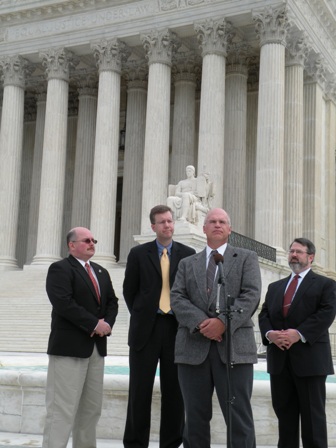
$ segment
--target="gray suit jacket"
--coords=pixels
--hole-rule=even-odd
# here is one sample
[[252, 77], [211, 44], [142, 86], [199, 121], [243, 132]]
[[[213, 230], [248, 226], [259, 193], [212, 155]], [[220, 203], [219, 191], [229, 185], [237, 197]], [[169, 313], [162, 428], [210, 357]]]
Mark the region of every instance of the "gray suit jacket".
[[[195, 330], [196, 326], [209, 317], [217, 317], [216, 310], [217, 285], [213, 290], [209, 299], [207, 295], [206, 278], [206, 249], [195, 255], [183, 259], [179, 262], [179, 267], [171, 293], [171, 305], [179, 324], [175, 348], [175, 362], [196, 365], [201, 364], [207, 357], [210, 347], [211, 341]], [[252, 316], [258, 307], [261, 290], [261, 278], [257, 255], [255, 252], [233, 247], [228, 244], [224, 257], [223, 268], [225, 280], [225, 288], [221, 287], [220, 313], [218, 317], [226, 324], [226, 316], [222, 313], [226, 308], [225, 300], [226, 294], [235, 299], [234, 307], [243, 309], [243, 313], [234, 313], [231, 323], [232, 337], [232, 348], [231, 359], [233, 363], [257, 363], [257, 350], [254, 335]], [[226, 363], [225, 332], [221, 343], [217, 343], [219, 354], [222, 361]], [[215, 286], [218, 282], [218, 272], [216, 281]]]

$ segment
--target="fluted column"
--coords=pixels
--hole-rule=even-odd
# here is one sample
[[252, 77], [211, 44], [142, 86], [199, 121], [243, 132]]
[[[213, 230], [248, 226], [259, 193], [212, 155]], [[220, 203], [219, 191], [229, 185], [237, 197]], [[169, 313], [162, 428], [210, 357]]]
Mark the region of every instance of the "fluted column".
[[283, 248], [283, 180], [284, 158], [284, 99], [285, 67], [285, 43], [287, 23], [285, 8], [276, 9], [268, 8], [265, 12], [253, 14], [256, 25], [256, 30], [260, 38], [261, 49], [260, 54], [259, 92], [258, 117], [257, 148], [256, 183], [256, 217], [255, 232], [257, 240], [275, 247], [278, 249], [277, 255], [279, 260], [285, 262], [285, 254]]
[[246, 235], [246, 151], [247, 83], [247, 77], [248, 73], [246, 64], [248, 47], [245, 42], [230, 44], [226, 70], [226, 82], [225, 89], [226, 93], [225, 114], [225, 143], [224, 166], [224, 204], [225, 208], [229, 213], [236, 232]]
[[77, 135], [78, 113], [78, 96], [76, 90], [71, 89], [69, 93], [68, 112], [67, 137], [66, 150], [65, 180], [64, 191], [63, 218], [62, 226], [61, 249], [60, 253], [62, 258], [68, 256], [68, 249], [65, 243], [66, 239], [66, 236], [70, 228], [72, 228], [71, 222], [73, 199], [74, 176], [75, 166], [76, 140]]
[[315, 263], [321, 264], [322, 232], [323, 225], [321, 211], [322, 213], [322, 168], [321, 164], [323, 151], [323, 135], [324, 131], [323, 117], [324, 101], [323, 97], [324, 71], [322, 64], [317, 60], [310, 59], [306, 63], [306, 76], [304, 86], [304, 152], [303, 197], [303, 235], [315, 243], [316, 251]]
[[28, 231], [31, 185], [32, 187], [32, 179], [35, 135], [36, 123], [36, 102], [34, 96], [27, 95], [25, 96], [24, 119], [23, 142], [22, 158], [19, 203], [18, 228], [16, 242], [16, 257], [18, 266], [22, 268], [25, 263], [27, 258]]
[[164, 30], [154, 30], [141, 36], [148, 60], [149, 66], [145, 140], [143, 181], [142, 202], [141, 233], [147, 233], [150, 228], [149, 223], [149, 213], [151, 208], [158, 204], [165, 204], [167, 195], [169, 157], [170, 100], [171, 85], [171, 65], [172, 51], [175, 43], [173, 33], [166, 29]]
[[185, 178], [185, 168], [189, 165], [195, 165], [195, 122], [196, 100], [195, 94], [196, 88], [196, 78], [198, 69], [195, 65], [196, 61], [187, 55], [182, 56], [182, 60], [178, 61], [173, 67], [173, 77], [175, 89], [174, 100], [173, 127], [171, 161], [171, 170], [169, 178], [169, 183], [173, 184], [177, 184], [180, 180]]
[[285, 111], [284, 154], [284, 203], [283, 236], [284, 248], [288, 248], [295, 237], [302, 235], [303, 203], [303, 166], [302, 162], [303, 158], [303, 71], [307, 48], [301, 35], [290, 35], [288, 39], [286, 54], [285, 85]]
[[246, 182], [246, 199], [247, 203], [246, 210], [246, 236], [255, 239], [255, 201], [256, 179], [256, 158], [257, 136], [258, 95], [259, 71], [259, 61], [253, 60], [249, 65], [248, 89], [247, 98], [247, 118], [246, 131], [247, 135], [246, 150], [246, 163], [247, 167]]
[[336, 137], [336, 83], [331, 85], [326, 100], [326, 138], [325, 187], [326, 191], [325, 206], [325, 210], [327, 210], [326, 219], [326, 237], [327, 245], [326, 249], [327, 257], [326, 262], [327, 272], [333, 273], [336, 269], [336, 246], [335, 248], [336, 240], [335, 215], [336, 204], [335, 177], [335, 159]]
[[215, 195], [212, 205], [222, 207], [226, 205], [223, 202], [224, 178], [224, 135], [225, 113], [225, 70], [227, 50], [227, 45], [230, 35], [231, 25], [223, 18], [218, 20], [208, 19], [195, 24], [195, 30], [202, 49], [202, 72], [199, 135], [198, 156], [198, 173], [209, 172], [211, 180], [214, 182]]
[[24, 100], [25, 70], [27, 66], [27, 61], [19, 56], [13, 56], [4, 58], [0, 60], [0, 65], [2, 69], [4, 78], [3, 103], [2, 107], [0, 139], [0, 234], [4, 237], [0, 248], [0, 270], [13, 269], [18, 268], [15, 254], [18, 224], [20, 183], [20, 179], [22, 160], [23, 129], [24, 115]]
[[37, 265], [43, 265], [48, 264], [60, 258], [64, 196], [67, 131], [69, 65], [71, 53], [64, 49], [51, 49], [40, 53], [48, 78], [47, 96], [42, 165], [41, 183], [36, 251], [32, 264]]
[[29, 218], [28, 229], [27, 253], [26, 264], [30, 264], [36, 252], [39, 203], [40, 197], [41, 177], [42, 165], [43, 143], [45, 122], [46, 106], [46, 88], [44, 85], [36, 94], [36, 102], [37, 106], [36, 117], [36, 124], [35, 135], [34, 150], [33, 163], [32, 180], [30, 198]]
[[95, 260], [107, 267], [112, 266], [115, 262], [114, 247], [118, 164], [119, 126], [120, 102], [120, 93], [122, 60], [126, 59], [129, 53], [125, 44], [117, 39], [113, 39], [109, 41], [102, 41], [92, 46], [99, 70], [99, 79], [95, 144], [91, 210], [91, 230], [96, 238], [101, 242], [97, 244]]
[[147, 80], [142, 66], [135, 70], [131, 70], [128, 74], [127, 105], [124, 162], [124, 169], [122, 199], [121, 229], [120, 242], [120, 251], [119, 262], [124, 263], [131, 247], [135, 245], [133, 235], [140, 235], [141, 227], [141, 213], [142, 207], [141, 198], [142, 194], [143, 174], [144, 147], [145, 141], [146, 112], [147, 96]]
[[86, 76], [78, 80], [79, 88], [78, 86], [79, 97], [76, 148], [74, 174], [73, 197], [72, 204], [71, 227], [81, 226], [90, 227], [92, 183], [93, 173], [94, 149], [97, 112], [97, 81]]

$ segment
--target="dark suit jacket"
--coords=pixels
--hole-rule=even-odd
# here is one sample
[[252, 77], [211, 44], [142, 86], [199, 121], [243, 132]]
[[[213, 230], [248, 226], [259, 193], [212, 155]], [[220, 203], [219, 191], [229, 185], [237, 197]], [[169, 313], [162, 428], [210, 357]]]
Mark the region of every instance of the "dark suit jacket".
[[[334, 320], [336, 311], [336, 283], [331, 279], [317, 274], [310, 270], [300, 284], [286, 317], [283, 317], [282, 306], [285, 289], [290, 277], [285, 278], [270, 284], [259, 317], [259, 324], [264, 344], [267, 348], [267, 356], [268, 372], [272, 374], [280, 374], [288, 355], [293, 369], [297, 376], [327, 375], [334, 373], [328, 329]], [[298, 330], [306, 340], [306, 344], [300, 341], [296, 343], [287, 351], [282, 351], [274, 344], [270, 344], [265, 335], [270, 330], [281, 330], [290, 328]]]
[[101, 356], [106, 356], [106, 348], [107, 342], [106, 337], [90, 336], [97, 324], [99, 319], [103, 318], [112, 328], [114, 324], [118, 310], [118, 300], [114, 292], [108, 271], [94, 262], [90, 262], [99, 282], [101, 297], [100, 304], [98, 302], [93, 285], [86, 270], [71, 254], [69, 257], [54, 263], [49, 268], [46, 281], [46, 288], [49, 299], [52, 305], [51, 328], [47, 354], [85, 358], [91, 356], [95, 342]]
[[[128, 256], [123, 287], [123, 293], [128, 308], [131, 315], [129, 333], [128, 345], [136, 350], [141, 350], [145, 345], [150, 337], [156, 319], [159, 306], [159, 302], [162, 286], [161, 269], [156, 240], [154, 241], [133, 247]], [[170, 259], [170, 286], [173, 285], [179, 261], [183, 258], [194, 254], [195, 250], [183, 244], [173, 241]]]

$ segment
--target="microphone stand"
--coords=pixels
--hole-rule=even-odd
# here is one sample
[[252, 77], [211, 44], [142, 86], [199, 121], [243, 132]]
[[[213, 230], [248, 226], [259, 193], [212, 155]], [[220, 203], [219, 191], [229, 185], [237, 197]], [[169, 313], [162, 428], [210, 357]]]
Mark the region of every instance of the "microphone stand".
[[223, 269], [223, 262], [219, 260], [218, 265], [219, 273], [217, 289], [216, 314], [220, 314], [220, 291], [222, 286], [224, 293], [224, 312], [222, 313], [226, 318], [226, 352], [227, 360], [226, 364], [227, 378], [227, 398], [226, 407], [227, 413], [226, 417], [227, 433], [227, 448], [232, 448], [232, 408], [235, 398], [232, 394], [231, 379], [231, 369], [233, 368], [231, 348], [232, 335], [231, 332], [231, 322], [234, 312], [242, 313], [243, 311], [241, 308], [233, 309], [234, 301], [235, 299], [226, 294], [226, 290]]

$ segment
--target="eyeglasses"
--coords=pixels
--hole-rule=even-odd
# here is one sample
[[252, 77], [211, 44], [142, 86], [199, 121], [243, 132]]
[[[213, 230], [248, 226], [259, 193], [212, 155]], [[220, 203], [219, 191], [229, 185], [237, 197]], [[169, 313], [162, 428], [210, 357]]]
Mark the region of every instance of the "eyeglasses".
[[288, 254], [292, 255], [296, 253], [296, 254], [300, 255], [304, 254], [308, 254], [308, 252], [306, 251], [292, 249], [288, 251]]
[[95, 239], [91, 238], [87, 238], [82, 240], [72, 241], [73, 242], [82, 242], [88, 244], [92, 243], [91, 242], [95, 244], [97, 244], [98, 241]]

